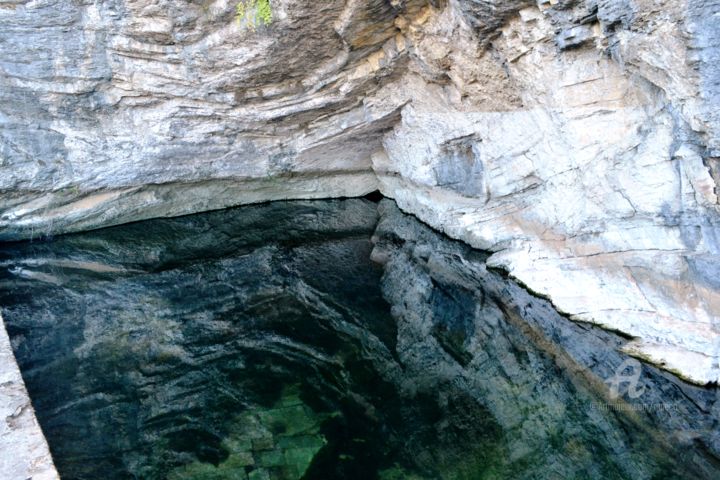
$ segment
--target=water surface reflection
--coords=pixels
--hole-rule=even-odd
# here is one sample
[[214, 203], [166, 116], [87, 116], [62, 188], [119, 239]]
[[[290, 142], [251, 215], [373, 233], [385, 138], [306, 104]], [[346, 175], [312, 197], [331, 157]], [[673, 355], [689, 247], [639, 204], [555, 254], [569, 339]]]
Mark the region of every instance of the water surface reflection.
[[[39, 242], [5, 245], [0, 254], [0, 303], [29, 391], [63, 479], [305, 479], [662, 478], [718, 478], [717, 391], [686, 386], [649, 366], [641, 367], [642, 397], [611, 399], [605, 383], [627, 359], [615, 351], [623, 339], [597, 329], [569, 322], [513, 282], [485, 268], [485, 256], [428, 229], [388, 201], [340, 200], [274, 203], [171, 219], [155, 220]], [[652, 411], [618, 408], [632, 404], [666, 406]]]

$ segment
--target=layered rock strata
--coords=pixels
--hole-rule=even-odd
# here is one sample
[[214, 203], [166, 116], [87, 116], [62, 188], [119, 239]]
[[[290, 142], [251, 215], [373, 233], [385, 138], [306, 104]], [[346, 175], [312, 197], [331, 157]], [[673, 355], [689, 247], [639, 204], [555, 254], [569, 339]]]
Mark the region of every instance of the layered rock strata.
[[232, 2], [133, 1], [87, 2], [11, 0], [0, 3], [0, 240], [28, 238], [275, 199], [362, 195], [378, 188], [404, 209], [451, 236], [494, 253], [489, 263], [505, 270], [574, 319], [621, 331], [635, 339], [623, 348], [700, 384], [720, 379], [720, 299], [718, 279], [718, 186], [720, 153], [717, 0], [512, 0], [273, 1], [273, 23], [253, 30], [236, 24]]

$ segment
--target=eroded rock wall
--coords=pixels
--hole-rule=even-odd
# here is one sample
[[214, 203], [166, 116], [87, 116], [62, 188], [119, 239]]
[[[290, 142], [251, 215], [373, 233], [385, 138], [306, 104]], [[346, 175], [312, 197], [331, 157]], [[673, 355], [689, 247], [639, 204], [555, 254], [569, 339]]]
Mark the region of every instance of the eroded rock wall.
[[[479, 12], [460, 2], [427, 20], [417, 41], [418, 87], [409, 91], [401, 122], [384, 139], [384, 150], [374, 157], [383, 192], [428, 223], [479, 248], [495, 252], [489, 263], [505, 270], [574, 319], [594, 322], [636, 337], [624, 349], [701, 383], [718, 381], [720, 295], [718, 291], [718, 186], [713, 176], [717, 126], [711, 104], [716, 97], [708, 90], [717, 77], [709, 47], [714, 31], [693, 12], [718, 12], [718, 3], [646, 2], [563, 2], [525, 6], [500, 26], [487, 45], [469, 42], [467, 15], [483, 18], [490, 6], [484, 2], [474, 3]], [[391, 86], [385, 88], [389, 97], [396, 95]], [[435, 71], [431, 83], [425, 71]]]
[[281, 198], [363, 195], [378, 188], [369, 155], [380, 146], [381, 134], [399, 120], [399, 104], [373, 110], [362, 103], [396, 68], [384, 57], [393, 55], [396, 30], [392, 23], [399, 12], [416, 10], [418, 1], [395, 7], [382, 0], [345, 2], [273, 1], [275, 20], [269, 28], [250, 29], [235, 22], [235, 2], [137, 1], [82, 2], [77, 1], [0, 2], [0, 132], [0, 189], [3, 193], [0, 208], [0, 239], [11, 239], [80, 230], [146, 218], [181, 214]]
[[233, 21], [234, 2], [135, 1], [79, 2], [58, 1], [0, 2], [0, 240], [26, 238], [275, 199], [362, 195], [377, 188], [429, 224], [476, 247], [494, 252], [489, 263], [505, 270], [574, 319], [593, 322], [635, 337], [625, 349], [699, 383], [716, 382], [720, 376], [718, 193], [720, 147], [717, 26], [720, 3], [716, 0], [471, 0], [273, 1], [273, 24], [252, 31]]

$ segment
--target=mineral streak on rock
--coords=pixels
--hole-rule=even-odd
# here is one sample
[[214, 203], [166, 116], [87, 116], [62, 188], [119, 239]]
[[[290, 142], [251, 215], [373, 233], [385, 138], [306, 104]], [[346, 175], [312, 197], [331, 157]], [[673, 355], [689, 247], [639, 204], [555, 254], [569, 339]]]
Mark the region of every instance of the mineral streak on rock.
[[720, 380], [720, 291], [716, 279], [720, 241], [718, 182], [720, 178], [719, 1], [715, 0], [397, 0], [345, 1], [275, 0], [273, 23], [255, 30], [238, 27], [232, 2], [136, 1], [89, 2], [0, 0], [0, 240], [42, 236], [277, 199], [358, 196], [377, 189], [423, 221], [468, 244], [494, 252], [491, 261], [575, 320], [594, 323], [635, 337], [626, 350], [701, 385]]

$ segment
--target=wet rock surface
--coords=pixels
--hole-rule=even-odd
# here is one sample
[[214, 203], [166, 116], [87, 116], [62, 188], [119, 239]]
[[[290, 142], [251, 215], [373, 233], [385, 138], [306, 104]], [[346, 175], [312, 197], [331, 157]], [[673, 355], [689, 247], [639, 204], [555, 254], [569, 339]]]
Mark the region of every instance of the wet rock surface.
[[448, 239], [399, 211], [391, 201], [348, 200], [283, 202], [133, 224], [42, 242], [5, 244], [0, 255], [0, 302], [19, 364], [63, 479], [118, 478], [178, 479], [477, 478], [716, 478], [720, 470], [719, 405], [717, 389], [693, 387], [651, 366], [636, 364], [618, 349], [628, 340], [561, 316], [548, 304], [486, 265], [487, 254]]

